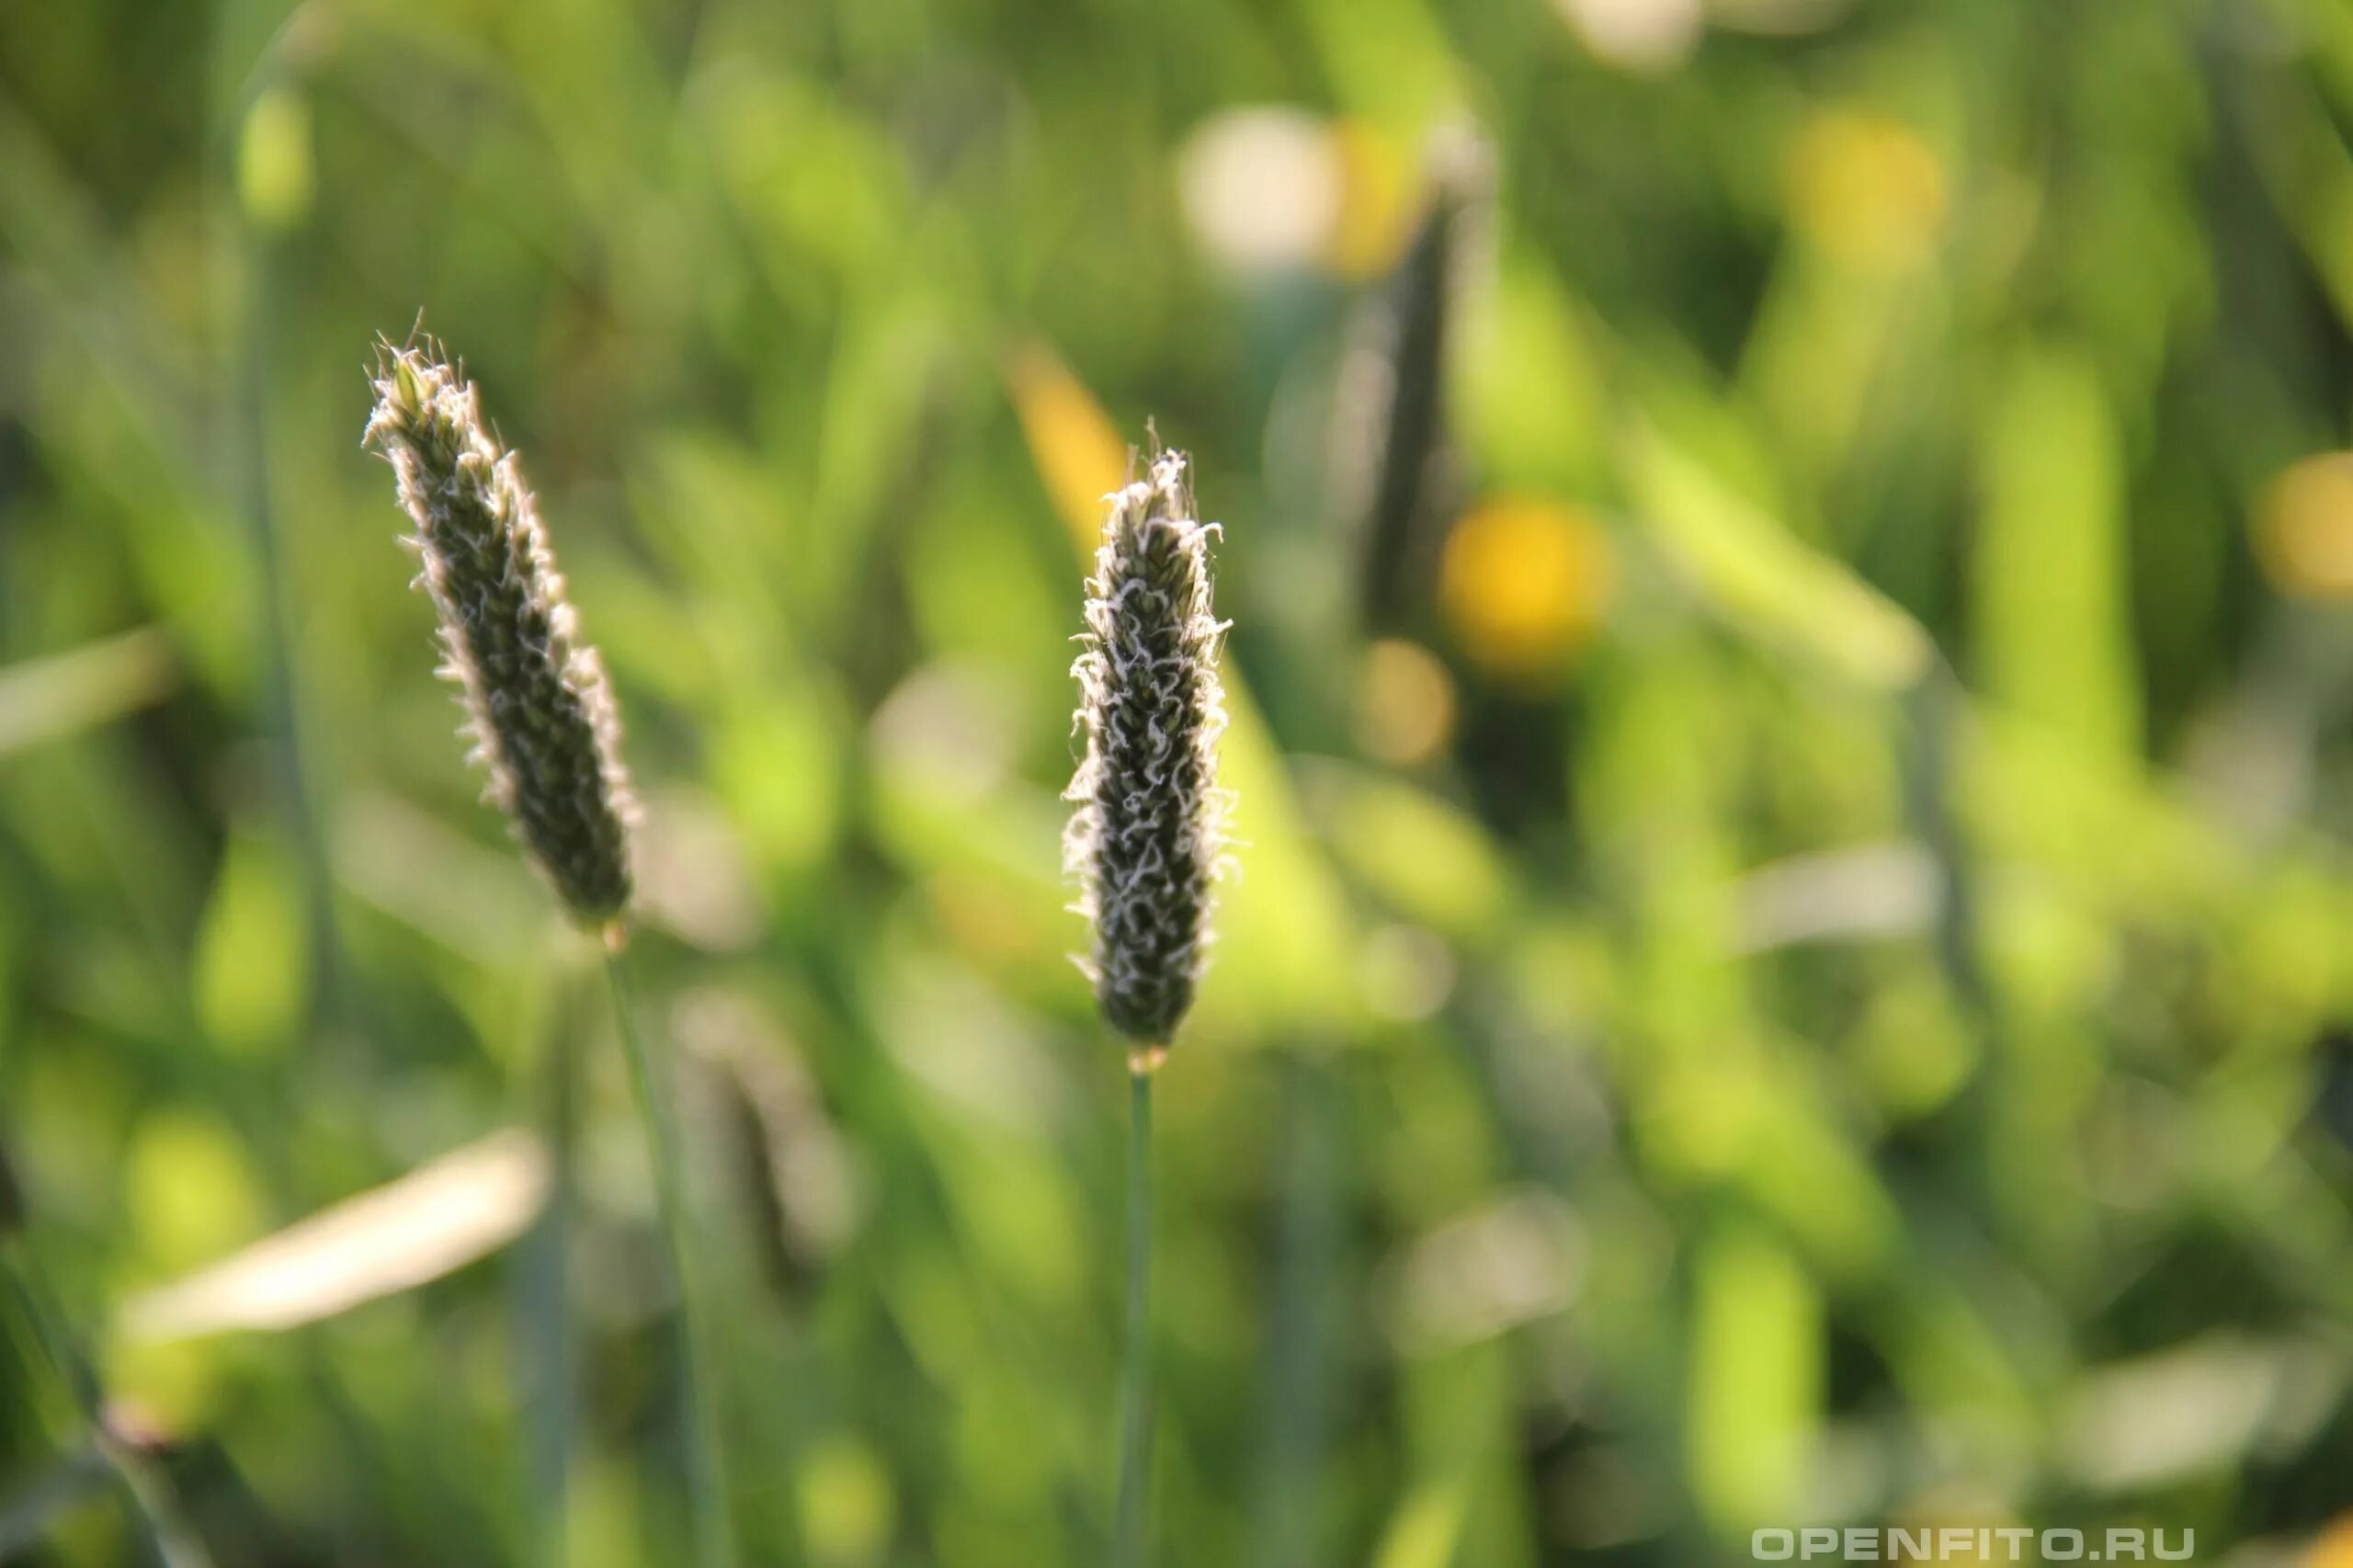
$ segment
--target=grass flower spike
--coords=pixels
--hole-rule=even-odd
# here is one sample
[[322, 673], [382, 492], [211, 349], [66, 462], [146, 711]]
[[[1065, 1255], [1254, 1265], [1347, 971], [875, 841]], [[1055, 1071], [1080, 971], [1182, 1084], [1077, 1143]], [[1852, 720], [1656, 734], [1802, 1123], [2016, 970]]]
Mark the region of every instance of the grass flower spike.
[[1216, 528], [1198, 520], [1182, 452], [1155, 452], [1147, 478], [1112, 494], [1088, 589], [1082, 654], [1073, 668], [1083, 696], [1077, 720], [1086, 750], [1065, 798], [1076, 804], [1064, 843], [1065, 868], [1078, 875], [1096, 938], [1087, 969], [1105, 1020], [1129, 1042], [1130, 1114], [1127, 1200], [1127, 1263], [1120, 1456], [1110, 1558], [1116, 1568], [1142, 1568], [1148, 1562], [1152, 1415], [1151, 1290], [1154, 1214], [1151, 1173], [1151, 1085], [1176, 1028], [1190, 1006], [1205, 957], [1212, 884], [1223, 849], [1227, 796], [1215, 785], [1216, 744], [1226, 722], [1216, 664], [1224, 625], [1214, 617], [1208, 543]]
[[[364, 441], [390, 460], [423, 565], [419, 579], [438, 610], [446, 661], [440, 672], [461, 686], [475, 754], [491, 776], [486, 798], [497, 803], [581, 926], [606, 937], [606, 972], [619, 1033], [649, 1145], [658, 1212], [678, 1291], [683, 1459], [690, 1506], [692, 1559], [703, 1568], [731, 1568], [734, 1562], [708, 1308], [692, 1255], [681, 1141], [662, 1064], [645, 1049], [621, 955], [622, 919], [631, 894], [627, 831], [635, 811], [619, 754], [619, 721], [596, 650], [579, 639], [575, 618], [515, 457], [484, 426], [475, 391], [429, 340], [423, 347], [382, 345], [372, 385], [378, 399]], [[549, 1558], [561, 1561], [565, 1505], [560, 1405], [553, 1471], [541, 1502]]]
[[1079, 875], [1085, 892], [1077, 908], [1095, 922], [1094, 948], [1087, 964], [1103, 1017], [1147, 1059], [1165, 1049], [1192, 999], [1204, 958], [1213, 880], [1223, 847], [1227, 797], [1215, 786], [1216, 743], [1226, 723], [1216, 663], [1223, 627], [1212, 611], [1209, 541], [1216, 528], [1197, 519], [1183, 453], [1156, 454], [1147, 478], [1113, 494], [1088, 588], [1084, 652], [1073, 669], [1081, 687], [1086, 753], [1066, 797], [1077, 805], [1065, 841], [1065, 865]]
[[475, 752], [491, 777], [486, 797], [506, 812], [519, 839], [548, 875], [575, 920], [591, 928], [610, 927], [631, 896], [626, 826], [634, 812], [619, 752], [619, 721], [596, 650], [578, 639], [576, 619], [515, 458], [484, 426], [475, 391], [429, 342], [424, 348], [383, 347], [373, 385], [378, 400], [364, 439], [394, 466], [399, 500], [415, 526], [411, 543], [424, 562], [420, 578], [438, 613], [447, 659], [440, 672], [461, 686]]

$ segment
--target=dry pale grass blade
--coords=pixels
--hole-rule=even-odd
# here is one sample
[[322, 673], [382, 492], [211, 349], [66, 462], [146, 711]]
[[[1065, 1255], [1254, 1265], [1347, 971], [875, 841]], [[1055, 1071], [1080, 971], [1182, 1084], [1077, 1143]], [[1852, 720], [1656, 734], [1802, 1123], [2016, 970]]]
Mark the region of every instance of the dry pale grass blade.
[[1739, 881], [1740, 924], [1736, 945], [1741, 953], [1755, 954], [1810, 942], [1894, 937], [1916, 934], [1930, 927], [1945, 895], [1943, 872], [1927, 847], [1914, 843], [1880, 843], [1793, 857], [1756, 869]]
[[2315, 1341], [2289, 1337], [2256, 1339], [2220, 1331], [2172, 1348], [2103, 1365], [2082, 1375], [2054, 1413], [2054, 1456], [2082, 1485], [2101, 1493], [2142, 1493], [2183, 1477], [2222, 1472], [2247, 1462], [2256, 1452], [2285, 1451], [2311, 1438], [2347, 1383], [2347, 1369], [2342, 1352]]
[[507, 1244], [528, 1226], [540, 1207], [549, 1178], [548, 1159], [539, 1138], [520, 1129], [507, 1129], [452, 1152], [386, 1184], [322, 1210], [186, 1278], [133, 1298], [124, 1306], [119, 1326], [125, 1338], [144, 1342], [177, 1341], [237, 1330], [278, 1331], [321, 1320], [447, 1275]]
[[40, 743], [106, 724], [163, 699], [176, 687], [180, 674], [169, 642], [159, 629], [148, 627], [104, 639], [65, 652], [30, 659], [0, 669], [0, 758]]
[[1575, 1214], [1554, 1196], [1532, 1186], [1515, 1188], [1424, 1235], [1386, 1264], [1381, 1296], [1383, 1323], [1394, 1343], [1416, 1355], [1471, 1345], [1566, 1310], [1583, 1287], [1588, 1246]]

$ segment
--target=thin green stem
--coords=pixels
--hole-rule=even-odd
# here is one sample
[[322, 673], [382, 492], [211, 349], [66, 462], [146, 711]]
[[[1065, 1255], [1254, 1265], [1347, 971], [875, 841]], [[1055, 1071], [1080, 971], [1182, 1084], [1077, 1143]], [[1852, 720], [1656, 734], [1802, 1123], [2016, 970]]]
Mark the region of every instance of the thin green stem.
[[127, 1500], [145, 1561], [158, 1568], [211, 1568], [209, 1556], [191, 1530], [180, 1519], [166, 1481], [144, 1457], [115, 1437], [106, 1421], [105, 1396], [95, 1369], [63, 1325], [63, 1320], [52, 1308], [28, 1258], [21, 1256], [19, 1244], [0, 1238], [0, 1270], [36, 1338], [70, 1389], [78, 1415], [86, 1427], [92, 1452], [108, 1469]]
[[1122, 1432], [1117, 1502], [1114, 1563], [1120, 1568], [1143, 1568], [1148, 1559], [1147, 1534], [1152, 1426], [1150, 1362], [1151, 1293], [1154, 1207], [1151, 1159], [1152, 1084], [1159, 1055], [1141, 1052], [1131, 1062], [1131, 1103], [1127, 1180], [1127, 1260], [1124, 1348], [1121, 1384]]
[[1255, 1541], [1248, 1561], [1256, 1568], [1302, 1568], [1316, 1561], [1316, 1480], [1325, 1434], [1326, 1406], [1335, 1369], [1329, 1322], [1340, 1278], [1339, 1227], [1345, 1183], [1336, 1088], [1329, 1067], [1310, 1051], [1294, 1053], [1285, 1072], [1285, 1095], [1291, 1115], [1286, 1128], [1272, 1312], [1266, 1341], [1257, 1423], [1260, 1450], [1253, 1464]]
[[569, 1249], [574, 1223], [579, 1048], [575, 1036], [583, 1022], [578, 1007], [560, 1006], [548, 1040], [539, 1118], [546, 1133], [550, 1171], [548, 1192], [538, 1221], [522, 1253], [518, 1304], [529, 1356], [522, 1370], [522, 1391], [530, 1423], [529, 1489], [536, 1544], [543, 1568], [563, 1568], [568, 1561], [569, 1497], [577, 1411], [574, 1382], [576, 1335], [570, 1300]]
[[710, 1329], [693, 1266], [680, 1144], [665, 1081], [648, 1056], [637, 1028], [630, 988], [619, 952], [608, 952], [606, 969], [624, 1050], [648, 1140], [662, 1226], [669, 1250], [678, 1296], [687, 1467], [696, 1560], [702, 1568], [732, 1568], [736, 1559], [728, 1517], [723, 1454], [719, 1435]]

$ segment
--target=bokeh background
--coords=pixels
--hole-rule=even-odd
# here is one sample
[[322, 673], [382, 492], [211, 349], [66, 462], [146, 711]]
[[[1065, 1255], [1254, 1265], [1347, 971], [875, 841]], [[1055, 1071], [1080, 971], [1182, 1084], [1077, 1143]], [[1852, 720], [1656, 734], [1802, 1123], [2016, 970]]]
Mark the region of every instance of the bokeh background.
[[[2353, 14], [2336, 0], [74, 0], [0, 14], [0, 1119], [29, 1209], [17, 1249], [101, 1373], [119, 1440], [152, 1460], [222, 1564], [548, 1562], [568, 1432], [571, 1563], [683, 1561], [670, 1297], [602, 983], [463, 768], [383, 466], [359, 450], [371, 340], [424, 325], [460, 352], [526, 466], [622, 704], [643, 794], [640, 1001], [694, 1121], [695, 1186], [722, 1285], [735, 1508], [751, 1562], [982, 1567], [1099, 1561], [1112, 1471], [1123, 1074], [1066, 954], [1085, 940], [1057, 868], [1083, 550], [1145, 423], [1192, 452], [1221, 551], [1240, 837], [1215, 966], [1161, 1085], [1160, 1560], [1256, 1567], [1736, 1563], [1757, 1525], [2161, 1526], [2245, 1568], [2353, 1563]], [[72, 1565], [133, 1560], [69, 1389], [17, 1305], [0, 1314], [0, 1557]]]

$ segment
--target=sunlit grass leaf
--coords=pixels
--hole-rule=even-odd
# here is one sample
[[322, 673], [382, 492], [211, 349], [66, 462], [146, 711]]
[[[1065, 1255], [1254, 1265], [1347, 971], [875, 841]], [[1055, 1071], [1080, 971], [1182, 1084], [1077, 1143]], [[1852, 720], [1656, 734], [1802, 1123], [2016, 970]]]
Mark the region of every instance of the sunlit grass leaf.
[[389, 793], [370, 790], [344, 802], [336, 814], [332, 858], [340, 882], [362, 901], [439, 941], [452, 951], [483, 961], [504, 955], [519, 958], [549, 927], [547, 902], [516, 856], [472, 839], [415, 806]]
[[29, 746], [108, 723], [164, 699], [176, 687], [180, 676], [168, 640], [155, 628], [143, 628], [59, 653], [0, 667], [0, 758]]
[[1746, 1229], [1725, 1229], [1708, 1238], [1698, 1261], [1692, 1317], [1688, 1426], [1692, 1479], [1703, 1509], [1718, 1526], [1733, 1529], [1789, 1515], [1803, 1483], [1821, 1409], [1823, 1309], [1815, 1286], [1796, 1260], [1767, 1236]]
[[1302, 774], [1302, 788], [1332, 853], [1405, 915], [1455, 936], [1471, 936], [1491, 929], [1509, 910], [1516, 892], [1511, 869], [1479, 823], [1456, 806], [1409, 783], [1370, 770], [1328, 762]]
[[1427, 1483], [1407, 1494], [1384, 1533], [1375, 1561], [1379, 1568], [1445, 1568], [1454, 1561], [1467, 1502], [1465, 1483], [1459, 1477], [1449, 1477]]
[[1131, 448], [1091, 392], [1044, 343], [1033, 340], [1014, 347], [1005, 358], [1003, 371], [1039, 474], [1082, 560], [1091, 562], [1101, 535], [1107, 495], [1123, 483], [1131, 467]]
[[746, 698], [712, 722], [710, 771], [733, 821], [767, 866], [802, 880], [833, 846], [846, 807], [841, 798], [839, 724], [823, 690], [772, 688], [756, 699]]
[[1902, 1220], [1873, 1166], [1840, 1132], [1815, 1095], [1786, 1078], [1767, 1090], [1777, 1101], [1749, 1127], [1741, 1177], [1760, 1206], [1775, 1216], [1824, 1273], [1840, 1279], [1866, 1274], [1893, 1252], [1902, 1233]]
[[1461, 69], [1444, 31], [1423, 0], [1317, 0], [1302, 8], [1308, 29], [1340, 102], [1370, 120], [1405, 135], [1427, 131], [1461, 101]]
[[1871, 1332], [1899, 1386], [1915, 1407], [1934, 1413], [1950, 1439], [1983, 1458], [2006, 1457], [2035, 1439], [2043, 1417], [2023, 1366], [2030, 1348], [2011, 1344], [1970, 1298], [1948, 1261], [1928, 1256], [1899, 1276], [1890, 1299], [1875, 1307]]
[[[2272, 80], [2260, 103], [2248, 117], [2254, 164], [2325, 290], [2340, 323], [2353, 322], [2353, 159], [2331, 119], [2329, 105], [2311, 85], [2284, 72]], [[2309, 8], [2314, 17], [2336, 17], [2336, 7], [2317, 6]]]
[[2112, 413], [2091, 366], [2068, 355], [2023, 354], [1999, 381], [1982, 440], [1985, 505], [1975, 531], [1971, 588], [1972, 673], [1987, 695], [2018, 715], [2034, 718], [2096, 753], [2129, 754], [2138, 749], [2141, 714], [2122, 516], [2120, 438]]
[[1402, 1567], [1519, 1562], [1531, 1522], [1519, 1423], [1527, 1390], [1517, 1342], [1505, 1336], [1439, 1350], [1425, 1343], [1422, 1354], [1404, 1360], [1400, 1390], [1410, 1470], [1397, 1489], [1403, 1500], [1383, 1533], [1376, 1562]]
[[1892, 691], [1908, 687], [1928, 669], [1936, 650], [1925, 628], [1840, 562], [1807, 546], [1778, 521], [1720, 480], [1660, 430], [1643, 427], [1630, 437], [1630, 480], [1645, 522], [1709, 601], [1743, 628], [1807, 656], [1867, 687]]
[[1203, 1016], [1219, 1018], [1222, 1029], [1243, 1029], [1259, 1038], [1279, 1038], [1287, 1028], [1343, 1026], [1360, 1013], [1354, 983], [1356, 938], [1347, 902], [1330, 869], [1308, 837], [1282, 757], [1261, 715], [1229, 663], [1224, 677], [1229, 726], [1221, 744], [1220, 780], [1235, 793], [1233, 870], [1221, 882], [1209, 973], [1203, 979], [1199, 1004]]
[[197, 1012], [209, 1035], [223, 1048], [244, 1055], [283, 1047], [301, 1018], [308, 974], [308, 941], [299, 862], [284, 847], [267, 837], [245, 833], [230, 838], [199, 937], [194, 981]]
[[1493, 287], [1473, 294], [1463, 330], [1470, 351], [1462, 356], [1461, 435], [1493, 485], [1539, 490], [1586, 485], [1597, 477], [1606, 437], [1605, 392], [1585, 312], [1541, 258], [1527, 246], [1506, 249]]

